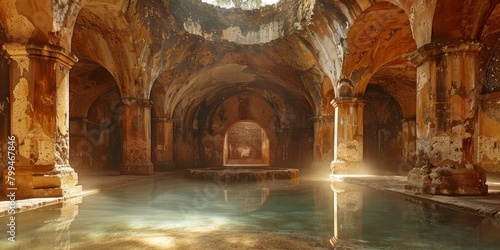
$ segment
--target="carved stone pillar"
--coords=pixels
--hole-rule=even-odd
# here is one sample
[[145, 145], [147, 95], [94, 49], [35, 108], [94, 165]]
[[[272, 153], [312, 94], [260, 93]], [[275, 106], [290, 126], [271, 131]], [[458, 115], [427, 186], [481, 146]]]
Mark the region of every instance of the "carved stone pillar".
[[434, 194], [456, 195], [487, 194], [486, 178], [484, 174], [476, 169], [474, 158], [476, 147], [474, 142], [475, 138], [478, 109], [477, 91], [479, 91], [478, 81], [479, 67], [478, 53], [481, 49], [481, 45], [473, 42], [459, 41], [437, 43], [427, 44], [418, 49], [410, 58], [417, 66], [417, 167], [410, 171], [408, 178], [408, 189]]
[[[69, 163], [69, 71], [72, 65], [77, 61], [76, 57], [60, 47], [49, 45], [19, 44], [3, 44], [4, 55], [9, 59], [10, 67], [10, 117], [11, 123], [10, 134], [15, 136], [15, 185], [17, 198], [48, 197], [55, 197], [66, 196], [81, 192], [81, 186], [76, 186], [79, 178]], [[4, 172], [4, 185], [8, 178], [7, 168]], [[10, 193], [9, 189], [4, 187], [4, 193]]]
[[361, 173], [364, 167], [363, 156], [363, 113], [365, 102], [364, 100], [357, 98], [339, 98], [334, 100], [333, 104], [335, 109], [334, 147], [334, 159], [331, 164], [332, 174], [354, 174]]
[[155, 126], [154, 132], [155, 132], [153, 148], [153, 159], [154, 169], [157, 171], [167, 171], [175, 169], [175, 165], [173, 159], [173, 121], [167, 118], [153, 118], [153, 126]]
[[318, 116], [314, 118], [314, 137], [313, 166], [320, 168], [326, 166], [326, 170], [333, 159], [333, 155], [334, 125], [334, 116]]
[[151, 159], [151, 104], [149, 100], [138, 99], [134, 98], [124, 98], [122, 101], [122, 120], [123, 158], [121, 170], [122, 174], [150, 175], [154, 173], [154, 168]]

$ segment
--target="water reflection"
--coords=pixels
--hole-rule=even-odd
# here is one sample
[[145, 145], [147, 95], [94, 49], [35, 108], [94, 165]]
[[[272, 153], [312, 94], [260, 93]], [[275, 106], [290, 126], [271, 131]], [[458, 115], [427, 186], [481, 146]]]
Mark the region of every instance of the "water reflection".
[[334, 225], [333, 232], [330, 242], [336, 249], [389, 249], [393, 248], [406, 249], [496, 249], [500, 243], [500, 237], [497, 233], [500, 229], [500, 222], [491, 218], [487, 218], [442, 207], [433, 203], [427, 203], [422, 201], [388, 193], [355, 186], [335, 181], [330, 185], [333, 192], [332, 224]]
[[[389, 193], [365, 188], [336, 181], [303, 179], [298, 183], [283, 182], [253, 183], [234, 185], [212, 182], [197, 182], [177, 176], [147, 182], [140, 182], [107, 191], [81, 199], [71, 200], [59, 205], [22, 213], [16, 215], [17, 231], [17, 242], [13, 244], [2, 237], [0, 249], [236, 249], [274, 248], [279, 249], [413, 249], [493, 249], [500, 244], [500, 221], [456, 211]], [[2, 217], [3, 226], [8, 223], [8, 217]]]
[[[0, 238], [5, 241], [0, 242], [0, 249], [70, 249], [70, 226], [78, 213], [78, 204], [82, 203], [82, 198], [73, 198], [58, 204], [19, 214], [15, 214], [16, 232], [15, 243], [8, 241], [5, 237]], [[10, 223], [10, 216], [0, 218], [3, 226]]]

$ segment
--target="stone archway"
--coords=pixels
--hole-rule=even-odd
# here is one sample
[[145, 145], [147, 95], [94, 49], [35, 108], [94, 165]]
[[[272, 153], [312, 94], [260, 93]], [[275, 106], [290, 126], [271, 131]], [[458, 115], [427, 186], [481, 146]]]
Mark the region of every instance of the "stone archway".
[[269, 137], [263, 128], [258, 123], [251, 121], [238, 121], [228, 128], [224, 135], [223, 166], [270, 166]]

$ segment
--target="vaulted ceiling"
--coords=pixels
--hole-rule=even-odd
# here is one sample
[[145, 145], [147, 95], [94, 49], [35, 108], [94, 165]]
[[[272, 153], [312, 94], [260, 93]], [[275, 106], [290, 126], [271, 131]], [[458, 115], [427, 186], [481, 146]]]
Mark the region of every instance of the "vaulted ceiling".
[[[500, 12], [498, 6], [490, 13], [484, 13], [483, 8], [473, 7], [453, 10], [456, 0], [426, 1], [392, 0], [388, 1], [352, 0], [282, 0], [275, 4], [252, 10], [225, 9], [196, 0], [93, 0], [69, 1], [68, 7], [60, 9], [57, 1], [41, 1], [9, 0], [0, 2], [0, 42], [26, 42], [55, 44], [66, 48], [80, 58], [71, 71], [72, 115], [85, 116], [93, 100], [108, 92], [116, 92], [123, 98], [139, 98], [153, 100], [155, 116], [172, 117], [180, 110], [193, 114], [201, 104], [220, 103], [225, 99], [240, 93], [251, 93], [277, 105], [276, 98], [287, 102], [300, 113], [311, 116], [333, 114], [330, 102], [338, 94], [337, 83], [344, 78], [352, 85], [353, 95], [363, 95], [368, 84], [376, 85], [398, 101], [405, 117], [415, 116], [416, 68], [406, 59], [418, 47], [435, 38], [444, 37], [481, 39], [490, 51], [495, 47], [500, 36]], [[447, 29], [458, 20], [476, 20], [468, 16], [473, 11], [481, 13], [474, 25]], [[447, 23], [432, 21], [447, 19], [440, 15], [454, 18]], [[485, 6], [496, 5], [497, 1], [483, 1]]]

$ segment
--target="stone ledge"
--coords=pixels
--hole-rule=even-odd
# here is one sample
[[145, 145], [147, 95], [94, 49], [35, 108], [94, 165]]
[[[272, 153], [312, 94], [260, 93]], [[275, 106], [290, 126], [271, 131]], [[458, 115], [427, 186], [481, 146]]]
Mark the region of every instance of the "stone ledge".
[[256, 181], [265, 181], [279, 179], [289, 179], [287, 180], [295, 179], [299, 177], [299, 170], [297, 169], [276, 168], [268, 167], [228, 167], [224, 168], [213, 168], [193, 169], [189, 169], [185, 170], [185, 176], [192, 179], [205, 180], [210, 180], [224, 182], [233, 182]]
[[457, 210], [477, 214], [482, 216], [491, 217], [500, 220], [500, 192], [492, 190], [489, 190], [489, 194], [485, 196], [470, 195], [468, 196], [449, 196], [426, 194], [420, 192], [404, 189], [408, 178], [405, 176], [385, 176], [351, 175], [332, 175], [331, 178], [350, 183], [374, 188], [379, 190], [395, 192], [403, 195], [422, 200], [439, 204], [446, 207]]

